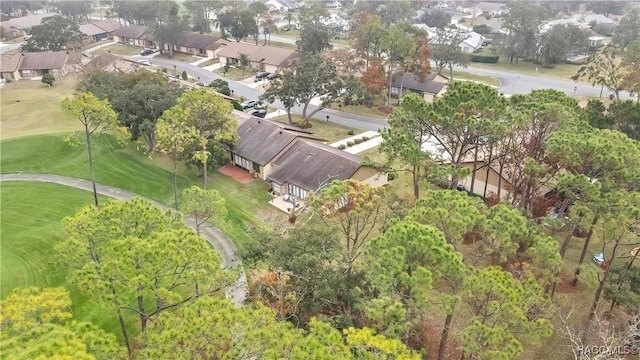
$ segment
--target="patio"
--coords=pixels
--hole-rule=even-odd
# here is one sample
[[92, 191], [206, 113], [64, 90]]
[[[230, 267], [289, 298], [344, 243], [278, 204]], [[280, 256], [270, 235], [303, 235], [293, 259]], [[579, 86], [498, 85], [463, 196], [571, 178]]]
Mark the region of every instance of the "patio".
[[239, 182], [243, 184], [246, 184], [254, 180], [251, 174], [247, 171], [231, 164], [220, 167], [219, 172], [230, 177]]
[[[293, 196], [286, 194], [285, 195], [281, 195], [274, 198], [273, 200], [269, 201], [270, 204], [284, 212], [290, 215], [291, 209], [294, 205], [291, 200], [284, 200], [289, 199]], [[298, 205], [297, 209], [304, 207], [304, 202], [301, 200], [297, 200], [296, 202]]]

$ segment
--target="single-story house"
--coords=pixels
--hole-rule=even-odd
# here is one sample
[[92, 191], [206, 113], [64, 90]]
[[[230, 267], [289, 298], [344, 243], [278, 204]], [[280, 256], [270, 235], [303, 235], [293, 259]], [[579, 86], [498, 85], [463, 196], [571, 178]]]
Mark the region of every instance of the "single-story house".
[[281, 2], [277, 0], [269, 0], [264, 3], [269, 10], [270, 11], [285, 12], [289, 11], [289, 7]]
[[445, 93], [448, 86], [449, 79], [440, 74], [432, 73], [426, 76], [424, 81], [421, 81], [414, 73], [406, 73], [404, 77], [404, 83], [402, 83], [402, 74], [397, 74], [394, 78], [391, 87], [391, 94], [397, 96], [400, 90], [401, 84], [404, 91], [410, 91], [415, 92], [421, 95], [425, 101], [433, 101], [433, 99]]
[[108, 38], [109, 35], [107, 31], [95, 25], [95, 24], [90, 23], [88, 24], [79, 25], [80, 30], [85, 36], [93, 41], [98, 41], [105, 38]]
[[38, 77], [48, 73], [52, 74], [57, 77], [64, 74], [64, 68], [67, 63], [68, 55], [66, 51], [49, 52], [31, 52], [23, 53], [23, 57], [19, 69], [21, 77], [26, 78]]
[[138, 25], [131, 25], [129, 26], [123, 27], [113, 32], [113, 40], [116, 42], [138, 46], [148, 48], [155, 47], [152, 36], [154, 31], [144, 26]]
[[220, 37], [203, 34], [193, 33], [187, 33], [182, 38], [178, 45], [180, 46], [173, 47], [175, 51], [192, 54], [199, 56], [214, 58], [216, 57], [215, 51], [228, 42]]
[[113, 33], [117, 30], [123, 26], [117, 21], [113, 20], [101, 20], [99, 21], [94, 21], [88, 24], [79, 25], [80, 31], [87, 37], [94, 41], [111, 38]]
[[606, 28], [610, 32], [615, 32], [619, 26], [619, 24], [613, 20], [612, 20], [601, 14], [583, 15], [579, 14], [575, 14], [572, 18], [577, 21], [581, 23], [585, 24], [589, 26], [597, 25], [597, 26]]
[[40, 25], [43, 19], [47, 17], [60, 16], [59, 14], [55, 13], [47, 13], [43, 14], [30, 14], [23, 17], [13, 18], [9, 20], [0, 22], [0, 26], [2, 26], [5, 30], [5, 34], [9, 34], [13, 37], [24, 36], [28, 35], [28, 31], [35, 25]]
[[[467, 37], [458, 44], [460, 51], [469, 53], [481, 48], [486, 40], [486, 38], [482, 35], [473, 31], [464, 30], [460, 29], [447, 28], [444, 30], [454, 36], [454, 33], [464, 33]], [[429, 27], [427, 24], [416, 23], [411, 26], [427, 31], [427, 36], [431, 44], [437, 44], [442, 39], [440, 39], [437, 31], [438, 29], [434, 27]]]
[[217, 52], [221, 64], [227, 64], [234, 65], [239, 63], [239, 59], [241, 54], [247, 55], [250, 61], [249, 66], [259, 71], [265, 71], [273, 73], [278, 73], [292, 64], [294, 60], [300, 56], [298, 52], [294, 50], [287, 49], [270, 46], [263, 46], [239, 42], [230, 42]]
[[323, 141], [310, 132], [291, 127], [264, 119], [254, 117], [250, 117], [246, 114], [238, 111], [234, 111], [239, 124], [238, 135], [240, 140], [236, 146], [230, 151], [231, 161], [234, 165], [256, 173], [261, 179], [266, 180], [266, 178], [273, 170], [271, 162], [297, 139], [302, 138], [317, 141]]
[[22, 78], [19, 69], [19, 67], [22, 61], [23, 55], [21, 52], [16, 54], [4, 54], [0, 55], [0, 78], [7, 80], [18, 80]]
[[[503, 169], [502, 175], [500, 174], [498, 165], [487, 165], [486, 161], [478, 160], [475, 164], [475, 179], [473, 176], [474, 165], [473, 158], [469, 160], [463, 160], [462, 167], [469, 170], [470, 175], [463, 179], [459, 179], [459, 184], [463, 185], [466, 190], [480, 196], [485, 196], [485, 183], [486, 185], [486, 195], [496, 194], [500, 193], [500, 197], [503, 199], [510, 197], [511, 185], [510, 178], [507, 171]], [[473, 182], [473, 192], [471, 186]]]
[[475, 5], [476, 9], [483, 13], [484, 13], [488, 14], [492, 16], [496, 16], [504, 14], [506, 10], [505, 7], [506, 3], [486, 2], [480, 2]]
[[273, 172], [267, 176], [267, 181], [270, 182], [275, 193], [292, 195], [299, 199], [304, 200], [309, 193], [315, 192], [323, 186], [337, 180], [353, 179], [377, 188], [388, 183], [387, 174], [380, 173], [378, 170], [362, 164], [362, 160], [359, 156], [351, 154], [323, 143], [301, 139], [296, 139], [294, 143], [272, 162]]

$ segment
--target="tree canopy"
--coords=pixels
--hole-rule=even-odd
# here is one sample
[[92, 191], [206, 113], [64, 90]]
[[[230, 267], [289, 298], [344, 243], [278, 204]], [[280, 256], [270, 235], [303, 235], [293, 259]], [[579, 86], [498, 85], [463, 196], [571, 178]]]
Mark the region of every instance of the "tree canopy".
[[80, 30], [78, 24], [72, 20], [58, 15], [44, 18], [40, 24], [32, 27], [29, 33], [30, 37], [25, 42], [22, 46], [22, 50], [26, 52], [53, 51], [58, 51], [75, 46], [83, 40], [84, 36]]

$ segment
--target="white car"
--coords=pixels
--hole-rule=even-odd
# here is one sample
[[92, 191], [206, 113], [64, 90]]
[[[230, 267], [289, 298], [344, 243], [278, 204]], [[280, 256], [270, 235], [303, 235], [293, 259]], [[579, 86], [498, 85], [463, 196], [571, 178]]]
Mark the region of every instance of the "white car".
[[248, 100], [240, 104], [241, 105], [243, 109], [247, 109], [252, 108], [257, 104], [257, 101], [255, 100]]
[[151, 62], [150, 64], [149, 60], [143, 59], [142, 60], [138, 60], [138, 63], [142, 65], [149, 66], [151, 66]]

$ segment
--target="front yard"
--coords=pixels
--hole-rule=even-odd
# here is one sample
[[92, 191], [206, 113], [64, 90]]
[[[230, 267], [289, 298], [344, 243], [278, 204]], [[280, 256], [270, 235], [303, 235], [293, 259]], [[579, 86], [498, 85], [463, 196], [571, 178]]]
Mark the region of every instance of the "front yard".
[[[138, 55], [143, 49], [139, 47], [126, 44], [114, 44], [107, 46], [103, 47], [93, 52], [94, 55], [100, 55], [105, 53], [109, 53], [122, 56], [127, 56]], [[96, 43], [93, 43], [91, 47], [98, 46]]]
[[[352, 132], [356, 134], [363, 131], [330, 122], [312, 119], [310, 121], [313, 127], [304, 130], [310, 131], [315, 135], [325, 140], [330, 143], [352, 136], [349, 132]], [[275, 118], [269, 119], [278, 122], [288, 124], [288, 118], [286, 114]], [[298, 122], [302, 122], [302, 117], [294, 114], [292, 117], [294, 123]], [[295, 126], [294, 124], [289, 126]]]
[[256, 71], [247, 67], [244, 71], [241, 69], [234, 67], [229, 67], [227, 72], [225, 71], [224, 67], [214, 70], [214, 72], [228, 79], [235, 81], [239, 81], [253, 76]]

